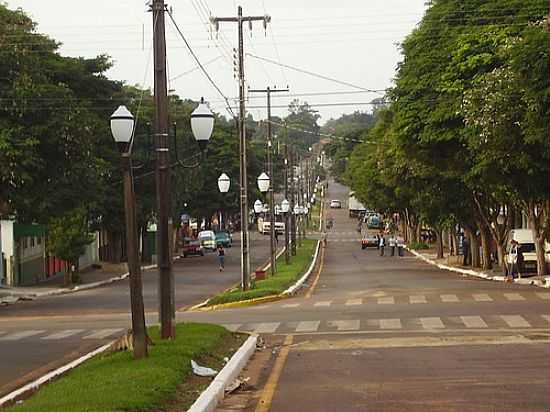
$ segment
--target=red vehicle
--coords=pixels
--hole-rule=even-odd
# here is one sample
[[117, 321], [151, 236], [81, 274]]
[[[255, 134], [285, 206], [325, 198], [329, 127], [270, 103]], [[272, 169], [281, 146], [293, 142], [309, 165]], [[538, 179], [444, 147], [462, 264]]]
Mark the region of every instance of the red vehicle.
[[184, 238], [181, 252], [181, 256], [185, 258], [188, 256], [193, 255], [197, 255], [204, 256], [204, 251], [200, 241], [198, 240], [193, 239], [189, 238]]

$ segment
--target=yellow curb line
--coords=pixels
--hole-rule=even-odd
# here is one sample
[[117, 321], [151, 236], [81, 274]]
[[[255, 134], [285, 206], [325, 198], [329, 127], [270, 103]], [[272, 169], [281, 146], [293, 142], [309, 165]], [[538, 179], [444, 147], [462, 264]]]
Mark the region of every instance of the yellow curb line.
[[293, 339], [293, 335], [288, 335], [285, 339], [273, 369], [263, 390], [262, 395], [258, 402], [255, 412], [267, 412], [270, 410], [272, 401], [281, 375], [288, 356]]
[[258, 305], [258, 304], [267, 303], [284, 299], [285, 299], [289, 296], [281, 294], [277, 295], [271, 295], [259, 298], [256, 298], [243, 301], [225, 303], [216, 305], [208, 306], [202, 308], [190, 309], [185, 312], [206, 312], [213, 311], [221, 309], [236, 308]]
[[320, 275], [323, 269], [324, 263], [324, 259], [326, 247], [326, 246], [327, 245], [323, 246], [321, 252], [319, 269], [318, 270], [314, 281], [309, 289], [306, 294], [305, 297], [307, 299], [311, 298], [311, 296], [315, 289], [320, 278]]

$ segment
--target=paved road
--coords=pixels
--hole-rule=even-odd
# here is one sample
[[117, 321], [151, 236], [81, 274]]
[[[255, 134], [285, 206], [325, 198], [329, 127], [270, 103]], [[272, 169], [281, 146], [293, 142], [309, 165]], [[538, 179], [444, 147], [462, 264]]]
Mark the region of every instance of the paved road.
[[[548, 411], [550, 376], [547, 371], [550, 367], [550, 293], [543, 289], [471, 279], [439, 270], [410, 257], [380, 257], [375, 249], [361, 251], [355, 221], [348, 218], [346, 210], [330, 210], [336, 222], [330, 234], [323, 269], [314, 294], [246, 309], [225, 310], [215, 313], [187, 313], [185, 319], [221, 323], [234, 330], [259, 332], [265, 338], [267, 349], [256, 354], [244, 375], [252, 378], [252, 390], [229, 397], [217, 411], [421, 411]], [[347, 199], [346, 187], [332, 184], [327, 198]]]
[[[66, 295], [48, 297], [0, 308], [0, 396], [28, 381], [106, 343], [124, 333], [131, 326], [128, 280], [103, 287]], [[176, 296], [176, 306], [182, 310], [200, 302], [240, 281], [240, 245], [237, 237], [232, 249], [226, 249], [226, 270], [219, 273], [216, 254], [177, 260], [174, 265]], [[157, 323], [157, 292], [158, 274], [154, 269], [143, 274], [145, 311], [148, 324]], [[269, 239], [253, 233], [251, 243], [251, 268], [264, 264], [268, 257]]]

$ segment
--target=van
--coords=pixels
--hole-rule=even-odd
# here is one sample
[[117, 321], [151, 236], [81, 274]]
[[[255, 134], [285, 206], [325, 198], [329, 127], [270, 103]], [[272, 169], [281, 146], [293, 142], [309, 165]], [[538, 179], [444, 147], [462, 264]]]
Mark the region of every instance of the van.
[[[522, 252], [524, 264], [522, 268], [519, 268], [520, 273], [523, 272], [537, 271], [537, 262], [536, 249], [533, 236], [533, 233], [531, 229], [514, 229], [510, 231], [508, 238], [505, 260], [507, 266], [506, 271], [513, 264], [517, 262], [517, 254], [512, 252], [510, 242], [514, 239], [519, 245], [518, 250]], [[550, 244], [545, 241], [545, 261], [548, 266], [550, 263]]]

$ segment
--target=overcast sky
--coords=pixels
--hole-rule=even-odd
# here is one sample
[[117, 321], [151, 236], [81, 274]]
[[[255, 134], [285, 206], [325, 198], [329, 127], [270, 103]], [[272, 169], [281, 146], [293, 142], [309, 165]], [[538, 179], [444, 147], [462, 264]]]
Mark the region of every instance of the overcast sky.
[[[235, 16], [239, 4], [243, 6], [244, 15], [270, 15], [272, 20], [265, 35], [261, 22], [255, 24], [252, 33], [246, 28], [245, 51], [283, 64], [329, 77], [359, 87], [353, 87], [321, 79], [248, 56], [245, 62], [246, 81], [251, 88], [290, 87], [292, 93], [273, 96], [273, 115], [286, 115], [288, 103], [295, 97], [308, 102], [322, 114], [322, 122], [345, 113], [370, 110], [369, 102], [381, 94], [365, 92], [359, 88], [378, 90], [390, 87], [400, 55], [398, 45], [420, 20], [425, 10], [425, 0], [222, 0], [173, 0], [166, 3], [171, 7], [176, 21], [199, 58], [225, 96], [233, 98], [239, 93], [233, 76], [232, 51], [237, 42], [237, 28], [234, 23], [222, 24], [217, 39], [207, 23], [208, 16]], [[152, 88], [151, 52], [152, 36], [152, 15], [148, 13], [145, 0], [6, 0], [9, 8], [23, 8], [39, 24], [38, 30], [63, 43], [61, 50], [62, 55], [91, 57], [106, 53], [113, 58], [114, 66], [107, 75], [111, 78]], [[191, 71], [197, 66], [167, 16], [167, 35], [170, 88], [182, 97], [196, 99], [204, 96], [216, 111], [226, 114], [221, 98], [199, 70]], [[257, 120], [266, 117], [264, 106], [265, 96], [249, 99], [250, 111]]]

